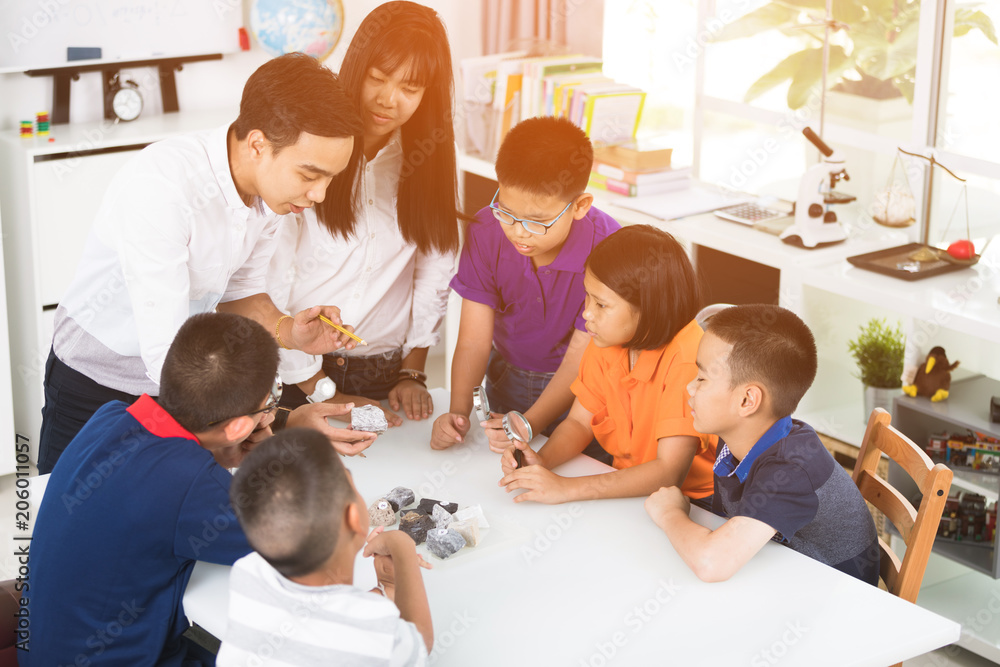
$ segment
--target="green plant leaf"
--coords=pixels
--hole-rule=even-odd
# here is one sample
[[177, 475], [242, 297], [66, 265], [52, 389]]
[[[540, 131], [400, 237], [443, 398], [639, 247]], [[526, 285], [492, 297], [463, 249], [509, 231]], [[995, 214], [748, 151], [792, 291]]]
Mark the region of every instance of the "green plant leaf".
[[905, 2], [899, 2], [899, 0], [870, 0], [864, 3], [873, 17], [888, 25], [899, 22], [901, 20], [906, 21], [909, 14], [915, 10], [916, 14], [919, 14], [919, 0], [909, 0]]
[[885, 388], [898, 388], [901, 384], [900, 377], [902, 373], [905, 344], [905, 337], [898, 322], [894, 328], [890, 328], [884, 319], [873, 319], [859, 328], [859, 335], [855, 339], [848, 342], [848, 349], [858, 365], [859, 377], [866, 386]]
[[792, 78], [808, 57], [808, 51], [800, 51], [792, 54], [783, 60], [771, 70], [754, 82], [744, 95], [744, 102], [750, 102], [775, 87]]
[[795, 9], [783, 6], [777, 3], [770, 3], [739, 18], [725, 26], [712, 36], [712, 41], [718, 42], [748, 37], [773, 29], [778, 29], [796, 24], [800, 12]]
[[913, 103], [913, 99], [915, 84], [912, 77], [895, 77], [892, 82], [911, 106]]
[[[814, 90], [818, 89], [822, 81], [822, 49], [812, 49], [802, 52], [806, 57], [802, 59], [800, 66], [794, 75], [787, 96], [787, 102], [790, 109], [798, 109], [805, 106]], [[852, 67], [852, 63], [841, 46], [830, 46], [827, 80], [828, 85], [835, 83], [843, 72]]]
[[979, 29], [995, 46], [998, 42], [994, 25], [990, 18], [983, 12], [966, 7], [960, 7], [955, 10], [954, 27], [954, 36], [959, 37], [965, 35], [973, 29]]
[[834, 20], [851, 25], [861, 22], [865, 17], [866, 13], [865, 8], [865, 3], [851, 0], [849, 1], [837, 1], [832, 4], [832, 11]]
[[854, 55], [858, 68], [873, 77], [884, 80], [899, 76], [914, 69], [916, 65], [916, 53], [919, 34], [918, 23], [912, 22], [902, 27], [891, 42], [884, 38], [880, 44], [876, 44], [869, 33], [863, 34], [861, 42], [855, 40], [856, 51]]

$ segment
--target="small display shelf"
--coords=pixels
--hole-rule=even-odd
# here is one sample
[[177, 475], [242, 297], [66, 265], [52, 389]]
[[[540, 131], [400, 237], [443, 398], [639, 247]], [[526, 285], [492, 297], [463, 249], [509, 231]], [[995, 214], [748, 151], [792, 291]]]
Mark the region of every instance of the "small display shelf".
[[[983, 375], [952, 382], [949, 399], [934, 404], [925, 398], [897, 397], [894, 403], [894, 425], [921, 447], [926, 446], [933, 435], [969, 431], [992, 438], [1000, 438], [1000, 424], [989, 421], [990, 396], [1000, 395], [1000, 383]], [[940, 537], [935, 541], [934, 552], [1000, 580], [1000, 563], [997, 558], [996, 539], [988, 542]], [[995, 503], [1000, 495], [1000, 475], [970, 469], [963, 466], [954, 466], [953, 495], [957, 491], [967, 491], [983, 495], [988, 503]], [[899, 467], [892, 464], [889, 471], [889, 482], [911, 499], [917, 493], [915, 485]]]

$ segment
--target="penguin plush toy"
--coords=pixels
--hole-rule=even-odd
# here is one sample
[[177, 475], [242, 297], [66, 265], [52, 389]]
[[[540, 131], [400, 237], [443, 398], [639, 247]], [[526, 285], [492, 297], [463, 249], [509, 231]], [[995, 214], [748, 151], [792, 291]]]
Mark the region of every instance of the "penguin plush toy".
[[945, 351], [941, 346], [935, 346], [929, 353], [924, 364], [917, 371], [913, 384], [902, 387], [903, 392], [910, 397], [921, 396], [927, 397], [933, 402], [938, 402], [948, 398], [951, 380], [951, 372], [960, 364], [959, 360], [949, 365]]

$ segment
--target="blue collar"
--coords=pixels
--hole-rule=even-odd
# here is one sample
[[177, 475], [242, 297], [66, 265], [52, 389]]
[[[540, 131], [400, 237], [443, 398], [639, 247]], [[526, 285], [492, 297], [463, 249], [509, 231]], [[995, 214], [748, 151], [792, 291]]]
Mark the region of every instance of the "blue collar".
[[751, 449], [742, 461], [738, 461], [720, 438], [719, 444], [721, 445], [714, 468], [716, 475], [720, 477], [728, 477], [735, 474], [741, 483], [744, 482], [757, 458], [773, 445], [788, 436], [793, 424], [790, 416], [786, 416], [773, 424]]

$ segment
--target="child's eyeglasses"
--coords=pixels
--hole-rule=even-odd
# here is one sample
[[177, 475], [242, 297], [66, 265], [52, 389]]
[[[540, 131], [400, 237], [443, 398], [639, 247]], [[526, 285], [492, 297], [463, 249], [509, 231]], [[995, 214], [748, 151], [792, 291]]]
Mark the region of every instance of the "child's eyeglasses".
[[537, 235], [544, 235], [547, 229], [556, 223], [566, 212], [576, 199], [570, 201], [558, 215], [548, 223], [532, 220], [519, 218], [506, 211], [499, 208], [496, 202], [499, 193], [498, 189], [489, 205], [495, 218], [502, 223], [508, 225], [512, 225], [519, 222], [527, 232]]
[[[280, 376], [276, 375], [270, 391], [269, 399], [266, 405], [262, 408], [239, 416], [253, 416], [259, 414], [269, 414], [277, 408], [282, 394], [282, 384]], [[214, 426], [236, 417], [227, 417], [227, 418], [210, 422], [207, 426]]]

